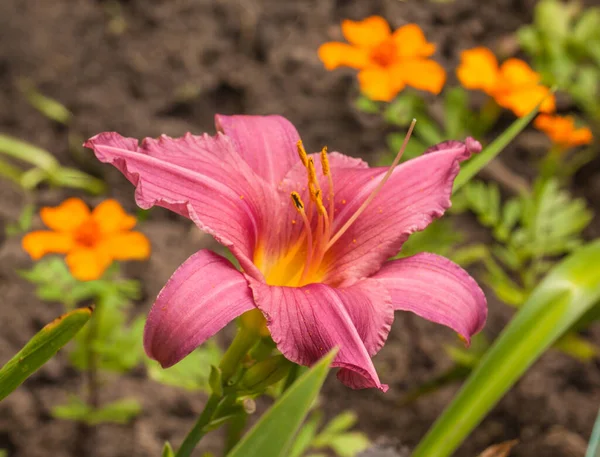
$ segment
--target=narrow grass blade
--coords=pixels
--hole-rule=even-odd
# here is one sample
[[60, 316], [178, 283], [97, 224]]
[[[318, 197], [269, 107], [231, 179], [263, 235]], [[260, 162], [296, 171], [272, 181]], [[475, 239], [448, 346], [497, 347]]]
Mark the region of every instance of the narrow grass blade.
[[263, 416], [259, 421], [227, 456], [229, 457], [283, 457], [287, 455], [294, 438], [309, 411], [312, 404], [319, 392], [329, 370], [330, 365], [337, 351], [333, 350], [296, 381]]
[[462, 167], [460, 172], [454, 182], [453, 193], [458, 190], [475, 176], [479, 171], [499, 154], [531, 121], [537, 115], [539, 108], [539, 104], [535, 109], [525, 116], [518, 119], [498, 137], [478, 154], [477, 154]]
[[599, 412], [592, 432], [585, 457], [600, 457], [600, 412]]
[[10, 136], [2, 134], [0, 134], [0, 153], [33, 165], [47, 171], [49, 171], [59, 167], [59, 163], [52, 154], [47, 151], [32, 144]]
[[53, 356], [62, 347], [71, 340], [90, 318], [92, 313], [92, 308], [79, 308], [60, 317], [48, 324], [41, 330], [9, 361], [0, 370], [0, 401], [15, 389]]
[[600, 300], [600, 240], [582, 247], [553, 268], [533, 292], [474, 370], [459, 393], [436, 422], [414, 452], [412, 457], [447, 457], [453, 452], [527, 369], [547, 349]]

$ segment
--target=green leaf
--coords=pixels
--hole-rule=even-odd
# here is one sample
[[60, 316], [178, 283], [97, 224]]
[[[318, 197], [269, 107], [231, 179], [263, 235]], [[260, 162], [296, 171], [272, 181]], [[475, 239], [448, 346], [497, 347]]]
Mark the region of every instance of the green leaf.
[[311, 406], [318, 394], [329, 370], [330, 365], [338, 351], [334, 349], [297, 380], [275, 403], [262, 417], [258, 422], [243, 438], [228, 455], [228, 457], [278, 457], [287, 456], [294, 437], [299, 429]]
[[490, 144], [461, 167], [461, 170], [454, 182], [453, 194], [468, 182], [488, 163], [493, 159], [527, 126], [537, 113], [540, 105], [523, 117], [518, 119]]
[[465, 89], [459, 86], [446, 90], [444, 104], [445, 132], [448, 138], [458, 138], [464, 136], [466, 129], [467, 120], [470, 112], [469, 111], [468, 95]]
[[169, 442], [165, 442], [161, 456], [162, 457], [175, 457], [175, 454]]
[[473, 429], [534, 362], [600, 299], [600, 241], [595, 241], [578, 250], [555, 267], [551, 271], [535, 289], [526, 302], [477, 366], [459, 393], [433, 426], [414, 452], [411, 457], [448, 457], [456, 449]]
[[19, 160], [29, 163], [43, 170], [47, 171], [58, 168], [60, 165], [53, 155], [47, 151], [29, 143], [7, 135], [0, 134], [0, 152], [13, 158]]
[[315, 411], [302, 427], [298, 433], [294, 442], [289, 452], [287, 457], [302, 457], [309, 449], [317, 433], [318, 428], [322, 418], [322, 413]]
[[210, 388], [209, 382], [211, 366], [218, 366], [222, 354], [220, 349], [214, 340], [209, 340], [202, 345], [177, 364], [164, 370], [156, 361], [146, 358], [148, 374], [150, 378], [160, 383], [183, 388], [191, 391], [198, 390], [209, 392]]
[[343, 457], [354, 457], [359, 453], [363, 451], [369, 447], [371, 443], [366, 435], [360, 432], [351, 432], [334, 436], [328, 444], [329, 447], [333, 449], [338, 456]]
[[380, 110], [380, 104], [374, 101], [363, 95], [360, 95], [355, 102], [355, 107], [360, 111], [370, 114], [378, 114]]
[[56, 418], [81, 422], [91, 426], [104, 423], [127, 424], [135, 417], [141, 413], [141, 406], [137, 400], [129, 398], [118, 400], [96, 409], [85, 403], [78, 397], [72, 396], [67, 404], [54, 407], [51, 414]]
[[63, 105], [57, 101], [40, 93], [30, 82], [24, 80], [20, 82], [19, 87], [21, 91], [25, 96], [28, 102], [36, 109], [45, 116], [54, 121], [68, 126], [72, 116], [71, 112]]
[[590, 439], [585, 457], [600, 457], [600, 411], [599, 411]]
[[82, 308], [70, 312], [60, 317], [48, 324], [41, 330], [8, 362], [0, 370], [0, 400], [4, 398], [51, 358], [62, 347], [69, 342], [88, 321], [92, 314], [92, 308]]

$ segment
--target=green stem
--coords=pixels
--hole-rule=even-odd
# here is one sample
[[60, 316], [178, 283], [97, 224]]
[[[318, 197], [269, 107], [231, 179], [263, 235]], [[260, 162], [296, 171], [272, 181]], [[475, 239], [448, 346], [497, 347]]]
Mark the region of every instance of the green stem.
[[225, 447], [223, 455], [226, 456], [233, 447], [240, 441], [242, 434], [247, 422], [248, 415], [244, 412], [242, 412], [231, 419], [228, 425], [225, 444]]
[[189, 457], [198, 443], [206, 433], [205, 427], [210, 422], [215, 411], [220, 401], [220, 397], [213, 393], [209, 398], [202, 413], [194, 426], [185, 439], [183, 443], [177, 452], [175, 457]]
[[[241, 326], [238, 331], [234, 339], [222, 358], [219, 368], [222, 374], [222, 382], [226, 386], [231, 379], [237, 372], [243, 359], [251, 348], [256, 344], [260, 337], [258, 333], [252, 329]], [[214, 392], [209, 398], [202, 413], [193, 428], [188, 434], [180, 448], [177, 452], [175, 457], [189, 457], [199, 442], [207, 432], [206, 427], [211, 421], [218, 407], [222, 397]]]
[[251, 348], [254, 346], [259, 339], [259, 335], [252, 329], [241, 326], [238, 330], [234, 339], [221, 360], [219, 367], [221, 369], [223, 384], [227, 385], [228, 381], [235, 375], [243, 359]]

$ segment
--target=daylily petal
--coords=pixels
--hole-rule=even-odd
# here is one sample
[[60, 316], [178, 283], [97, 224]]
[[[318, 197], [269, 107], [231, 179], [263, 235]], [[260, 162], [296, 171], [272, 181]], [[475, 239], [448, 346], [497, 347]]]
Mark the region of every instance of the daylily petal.
[[360, 71], [358, 75], [361, 91], [365, 95], [372, 100], [381, 101], [391, 101], [404, 87], [404, 83], [402, 79], [398, 77], [390, 68], [372, 67]]
[[446, 81], [446, 73], [443, 67], [436, 62], [430, 59], [409, 59], [395, 65], [393, 71], [406, 85], [436, 94], [440, 93]]
[[56, 207], [45, 207], [41, 209], [40, 214], [42, 220], [46, 226], [53, 230], [60, 232], [70, 232], [76, 229], [90, 217], [90, 210], [83, 200], [76, 198], [69, 198]]
[[301, 139], [294, 126], [286, 119], [278, 115], [264, 116], [233, 115], [235, 116], [215, 115], [215, 123], [218, 131], [222, 132], [233, 141], [236, 150], [254, 172], [268, 182], [277, 185], [284, 176], [298, 159], [296, 144]]
[[477, 47], [472, 49], [466, 50], [461, 52], [461, 62], [456, 71], [457, 76], [463, 87], [472, 90], [482, 90], [488, 93], [493, 90], [497, 82], [499, 75], [499, 71], [497, 58], [488, 48], [482, 47]]
[[392, 36], [396, 46], [398, 56], [403, 58], [428, 57], [434, 53], [436, 48], [434, 44], [427, 41], [421, 28], [416, 24], [408, 24], [397, 29]]
[[149, 258], [151, 249], [150, 243], [147, 237], [140, 232], [131, 232], [119, 233], [111, 235], [101, 241], [98, 248], [104, 251], [114, 260], [143, 260]]
[[92, 217], [96, 223], [101, 233], [106, 234], [129, 230], [136, 225], [136, 218], [127, 214], [117, 200], [111, 199], [107, 199], [100, 203], [92, 212]]
[[459, 334], [469, 343], [471, 336], [483, 329], [487, 315], [487, 308], [485, 295], [474, 279], [462, 268], [442, 256], [428, 253], [421, 253], [413, 256], [387, 262], [383, 265], [382, 269], [371, 277], [387, 288], [391, 296], [394, 309], [412, 312], [430, 321], [448, 326]]
[[[331, 284], [348, 284], [375, 273], [387, 259], [396, 254], [411, 233], [424, 229], [435, 218], [440, 217], [451, 204], [450, 197], [454, 179], [459, 171], [459, 163], [481, 149], [481, 144], [470, 138], [465, 142], [448, 142], [415, 159], [405, 162], [397, 167], [390, 178], [366, 209], [330, 249], [325, 256], [323, 264], [325, 280]], [[335, 206], [336, 210], [333, 227], [333, 233], [337, 232], [354, 214], [377, 186], [387, 170], [384, 166], [366, 169], [332, 169], [335, 191]]]
[[87, 281], [99, 279], [110, 265], [112, 261], [111, 257], [105, 252], [99, 249], [85, 248], [77, 248], [69, 253], [65, 259], [73, 277], [81, 281]]
[[381, 43], [390, 37], [391, 33], [390, 27], [386, 20], [379, 16], [372, 16], [360, 21], [346, 20], [342, 21], [342, 31], [344, 36], [349, 43], [362, 47], [371, 48]]
[[255, 308], [251, 292], [243, 275], [226, 259], [208, 250], [201, 250], [186, 260], [171, 277], [159, 294], [148, 316], [144, 334], [144, 345], [147, 355], [161, 363], [165, 368], [173, 365], [186, 356], [231, 321], [245, 312]]
[[328, 42], [320, 46], [318, 50], [318, 55], [327, 70], [332, 70], [337, 68], [343, 66], [359, 69], [366, 67], [369, 63], [369, 56], [367, 51], [363, 48], [356, 47], [345, 43], [335, 42]]
[[342, 374], [340, 378], [354, 388], [375, 387], [385, 391], [387, 386], [381, 384], [364, 341], [369, 341], [372, 349], [379, 348], [387, 336], [393, 318], [389, 298], [383, 289], [373, 291], [361, 286], [350, 287], [346, 289], [336, 289], [323, 284], [312, 284], [299, 288], [270, 286], [248, 277], [256, 304], [266, 317], [269, 330], [278, 348], [286, 358], [298, 364], [310, 366], [334, 347], [338, 346], [339, 350], [333, 365], [357, 373], [357, 377]]
[[22, 247], [34, 260], [38, 260], [45, 255], [51, 253], [59, 253], [63, 254], [68, 252], [74, 247], [74, 241], [71, 235], [67, 233], [54, 232], [50, 231], [34, 231], [24, 236], [22, 240]]
[[147, 138], [138, 146], [137, 140], [123, 137], [116, 133], [102, 133], [87, 141], [86, 147], [92, 148], [100, 161], [113, 164], [136, 186], [136, 200], [139, 206], [146, 209], [155, 205], [162, 206], [191, 219], [203, 230], [213, 235], [217, 241], [229, 247], [239, 260], [245, 270], [261, 276], [251, 261], [253, 252], [260, 236], [272, 225], [273, 209], [278, 206], [276, 192], [254, 173], [235, 150], [233, 140], [219, 132], [216, 137], [187, 135], [176, 140], [163, 135], [157, 140]]

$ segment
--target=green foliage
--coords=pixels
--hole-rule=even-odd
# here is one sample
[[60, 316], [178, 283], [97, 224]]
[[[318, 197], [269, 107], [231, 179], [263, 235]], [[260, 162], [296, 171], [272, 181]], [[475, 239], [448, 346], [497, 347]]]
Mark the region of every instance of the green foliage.
[[0, 160], [0, 175], [6, 177], [19, 185], [25, 190], [32, 190], [45, 181], [51, 186], [81, 189], [92, 194], [100, 194], [105, 192], [105, 183], [75, 168], [63, 167], [53, 155], [47, 151], [29, 143], [7, 135], [0, 134], [0, 153], [14, 161], [27, 163], [31, 168], [24, 169], [7, 161]]
[[14, 236], [22, 234], [29, 231], [31, 228], [33, 218], [36, 209], [34, 204], [30, 203], [24, 205], [22, 209], [18, 219], [14, 222], [6, 224], [5, 230], [6, 236]]
[[457, 245], [463, 241], [464, 237], [462, 233], [455, 229], [455, 225], [451, 219], [443, 218], [434, 221], [424, 230], [419, 232], [413, 233], [405, 243], [399, 256], [404, 257], [410, 256], [422, 252], [430, 252], [449, 257], [452, 257], [454, 251]]
[[517, 33], [521, 46], [533, 59], [535, 68], [542, 73], [545, 82], [549, 85], [557, 85], [561, 90], [566, 90], [581, 107], [598, 120], [600, 115], [600, 41], [600, 8], [581, 9], [580, 5], [574, 2], [567, 3], [557, 0], [541, 0], [536, 6], [533, 25], [522, 27]]
[[71, 340], [90, 319], [93, 311], [89, 308], [81, 308], [70, 312], [58, 318], [44, 327], [10, 360], [0, 370], [0, 401], [16, 388], [45, 363], [62, 347]]
[[440, 417], [413, 453], [412, 457], [448, 457], [504, 394], [538, 358], [600, 300], [600, 241], [596, 241], [577, 250], [554, 268], [533, 291], [525, 303], [479, 363], [459, 393]]
[[81, 422], [91, 426], [106, 423], [127, 424], [141, 412], [141, 406], [137, 400], [133, 399], [121, 399], [111, 403], [106, 404], [98, 408], [93, 407], [84, 402], [78, 397], [72, 396], [67, 404], [52, 408], [52, 415], [57, 418]]
[[175, 454], [169, 442], [166, 442], [163, 448], [162, 455], [162, 457], [175, 457]]
[[286, 456], [293, 443], [293, 440], [317, 395], [320, 390], [337, 351], [333, 350], [298, 379], [275, 403], [261, 418], [256, 424], [242, 439], [228, 455], [228, 457], [281, 457]]
[[593, 429], [590, 439], [585, 457], [600, 457], [600, 411], [595, 422]]
[[[512, 304], [519, 305], [526, 297], [527, 291], [536, 285], [540, 275], [544, 274], [553, 264], [556, 257], [571, 252], [583, 243], [581, 233], [592, 219], [592, 214], [586, 205], [585, 200], [572, 198], [568, 192], [560, 188], [557, 181], [551, 180], [537, 182], [531, 195], [523, 195], [509, 199], [503, 204], [498, 186], [494, 183], [486, 184], [480, 181], [470, 182], [454, 199], [455, 206], [461, 210], [468, 209], [474, 212], [481, 224], [491, 229], [497, 243], [490, 248], [482, 247], [480, 252], [481, 258], [488, 270], [487, 283], [492, 286], [498, 295]], [[519, 274], [524, 291], [506, 276], [505, 270]], [[517, 297], [516, 302], [508, 297], [510, 296]]]
[[209, 340], [175, 365], [166, 369], [161, 368], [158, 362], [145, 358], [148, 374], [150, 378], [163, 384], [179, 387], [192, 391], [197, 390], [210, 392], [211, 388], [209, 384], [210, 367], [218, 365], [222, 352], [217, 344], [213, 340]]
[[[357, 421], [356, 414], [350, 411], [343, 412], [336, 416], [318, 432], [319, 427], [322, 422], [322, 413], [315, 410], [300, 430], [290, 451], [287, 457], [301, 457], [308, 454], [311, 457], [318, 455], [327, 455], [326, 450], [330, 449], [337, 455], [341, 457], [353, 457], [367, 448], [371, 443], [363, 433], [350, 431]], [[321, 450], [324, 454], [314, 454]]]
[[67, 125], [70, 123], [72, 116], [71, 112], [63, 105], [57, 101], [40, 93], [28, 80], [21, 80], [19, 84], [19, 88], [29, 103], [42, 114], [48, 118], [60, 124]]

